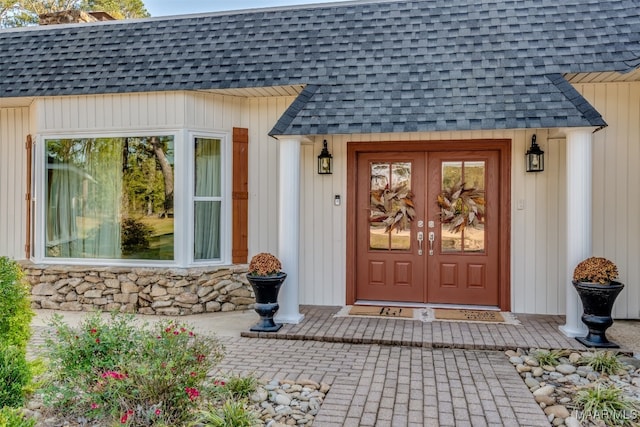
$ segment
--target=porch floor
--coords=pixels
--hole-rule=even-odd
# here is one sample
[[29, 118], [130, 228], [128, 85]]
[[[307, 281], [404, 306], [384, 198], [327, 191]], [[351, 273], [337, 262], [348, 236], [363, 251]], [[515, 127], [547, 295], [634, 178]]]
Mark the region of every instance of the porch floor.
[[[272, 333], [244, 331], [240, 333], [242, 337], [294, 340], [305, 340], [340, 343], [394, 345], [429, 348], [455, 348], [460, 349], [502, 351], [519, 348], [564, 349], [586, 349], [583, 345], [576, 340], [565, 336], [558, 328], [564, 323], [564, 316], [521, 314], [514, 314], [521, 324], [437, 321], [424, 322], [420, 320], [383, 317], [376, 318], [351, 316], [345, 317], [335, 317], [342, 307], [330, 306], [300, 306], [300, 312], [305, 316], [299, 324], [285, 324], [278, 332]], [[616, 341], [624, 352], [640, 351], [629, 343]]]

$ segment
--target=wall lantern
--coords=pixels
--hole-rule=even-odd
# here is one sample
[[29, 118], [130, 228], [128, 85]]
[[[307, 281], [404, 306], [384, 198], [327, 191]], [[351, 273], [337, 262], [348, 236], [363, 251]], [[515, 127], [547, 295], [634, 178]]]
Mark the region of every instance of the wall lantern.
[[531, 146], [525, 155], [526, 157], [526, 172], [540, 172], [544, 170], [544, 151], [542, 151], [536, 142], [536, 135], [534, 134], [532, 138]]
[[332, 156], [329, 152], [327, 148], [327, 142], [325, 139], [323, 142], [323, 148], [318, 158], [318, 174], [332, 174]]

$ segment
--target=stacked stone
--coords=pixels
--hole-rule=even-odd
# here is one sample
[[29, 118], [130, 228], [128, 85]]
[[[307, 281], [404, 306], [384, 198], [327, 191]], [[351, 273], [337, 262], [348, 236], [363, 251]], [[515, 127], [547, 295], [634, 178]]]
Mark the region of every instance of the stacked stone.
[[54, 309], [72, 311], [93, 311], [98, 310], [108, 312], [118, 310], [122, 312], [176, 316], [212, 312], [225, 312], [252, 309], [255, 301], [251, 286], [246, 279], [247, 266], [243, 265], [211, 268], [195, 268], [183, 269], [161, 268], [92, 267], [80, 266], [42, 266], [26, 262], [22, 264], [25, 276], [31, 286], [32, 307], [38, 309]]
[[584, 357], [594, 355], [589, 351], [580, 352], [576, 351], [569, 353], [567, 357], [561, 357], [557, 366], [540, 365], [535, 355], [540, 349], [532, 349], [528, 351], [519, 349], [515, 351], [510, 350], [505, 353], [523, 379], [536, 401], [547, 416], [551, 426], [562, 427], [560, 426], [575, 427], [583, 425], [580, 420], [581, 414], [574, 408], [573, 399], [576, 393], [583, 388], [594, 386], [596, 382], [608, 387], [622, 388], [624, 395], [640, 401], [640, 360], [629, 357], [618, 357], [625, 367], [616, 375], [605, 375], [595, 371], [590, 367], [581, 363]]

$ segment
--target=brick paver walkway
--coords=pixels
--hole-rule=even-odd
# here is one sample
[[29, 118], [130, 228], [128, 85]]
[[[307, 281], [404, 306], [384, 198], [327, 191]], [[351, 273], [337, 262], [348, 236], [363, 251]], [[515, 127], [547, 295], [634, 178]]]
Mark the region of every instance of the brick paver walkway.
[[332, 386], [313, 426], [394, 426], [449, 426], [453, 427], [508, 426], [549, 426], [547, 419], [504, 354], [500, 352], [420, 348], [416, 347], [335, 343], [312, 341], [268, 339], [226, 338], [227, 355], [220, 366], [221, 370], [244, 374], [254, 374], [265, 379], [309, 379], [328, 382]]
[[[307, 307], [300, 308], [306, 317], [299, 325], [285, 325], [278, 333], [262, 334], [243, 332], [241, 337], [220, 337], [226, 348], [226, 356], [219, 366], [222, 371], [242, 375], [251, 374], [264, 379], [309, 379], [330, 384], [331, 388], [313, 426], [456, 426], [550, 426], [546, 417], [502, 350], [521, 348], [584, 348], [576, 341], [565, 337], [557, 328], [565, 320], [560, 316], [517, 315], [520, 325], [405, 320], [384, 318], [333, 317], [340, 307]], [[36, 345], [41, 341], [45, 327], [36, 327], [30, 353], [37, 351]]]

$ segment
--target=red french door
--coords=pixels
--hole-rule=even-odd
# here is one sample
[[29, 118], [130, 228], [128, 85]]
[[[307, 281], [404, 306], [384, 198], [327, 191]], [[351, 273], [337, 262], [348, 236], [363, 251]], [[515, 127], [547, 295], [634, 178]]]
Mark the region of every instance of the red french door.
[[495, 150], [475, 150], [471, 151], [421, 151], [357, 153], [355, 221], [356, 231], [355, 253], [355, 300], [498, 306], [500, 302], [499, 288], [500, 194], [499, 170], [500, 152]]

